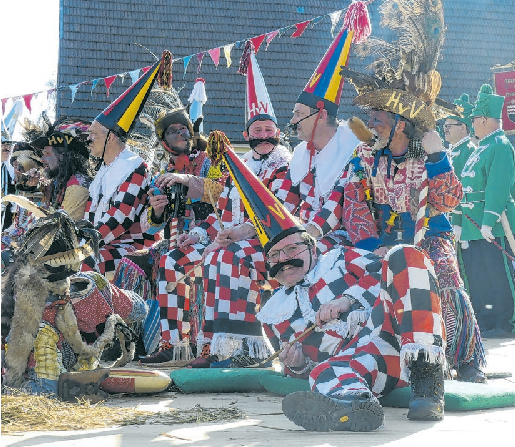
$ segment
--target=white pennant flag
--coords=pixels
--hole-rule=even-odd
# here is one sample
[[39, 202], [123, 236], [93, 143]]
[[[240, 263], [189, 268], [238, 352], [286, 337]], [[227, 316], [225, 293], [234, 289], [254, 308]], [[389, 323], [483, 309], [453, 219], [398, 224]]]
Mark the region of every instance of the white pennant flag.
[[331, 33], [334, 37], [334, 30], [336, 26], [340, 19], [343, 10], [340, 10], [329, 14], [331, 22]]

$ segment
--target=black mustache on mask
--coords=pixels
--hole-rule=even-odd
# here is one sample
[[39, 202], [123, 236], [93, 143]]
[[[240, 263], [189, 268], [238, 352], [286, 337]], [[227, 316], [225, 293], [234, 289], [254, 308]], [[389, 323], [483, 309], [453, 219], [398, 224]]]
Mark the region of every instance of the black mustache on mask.
[[259, 145], [259, 144], [267, 142], [275, 146], [277, 146], [278, 145], [280, 141], [278, 137], [270, 137], [262, 139], [258, 138], [250, 138], [249, 141], [250, 148], [253, 149]]
[[275, 277], [280, 270], [284, 267], [290, 265], [294, 267], [303, 267], [304, 263], [305, 262], [301, 259], [291, 259], [276, 264], [272, 267], [270, 268], [269, 273], [271, 277]]

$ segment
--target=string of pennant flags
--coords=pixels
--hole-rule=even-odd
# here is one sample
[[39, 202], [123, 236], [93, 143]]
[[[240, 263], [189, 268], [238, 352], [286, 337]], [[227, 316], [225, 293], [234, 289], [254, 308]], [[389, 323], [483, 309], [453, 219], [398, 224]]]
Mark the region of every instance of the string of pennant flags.
[[[247, 41], [252, 41], [257, 54], [262, 44], [266, 42], [265, 51], [267, 51], [270, 44], [274, 38], [283, 36], [290, 31], [293, 31], [289, 38], [296, 38], [301, 37], [304, 32], [309, 26], [313, 27], [326, 17], [329, 17], [331, 21], [331, 34], [334, 35], [334, 31], [345, 9], [341, 9], [327, 14], [316, 17], [306, 21], [297, 23], [280, 28], [270, 32], [238, 41], [219, 47], [180, 58], [173, 58], [172, 63], [183, 61], [183, 80], [186, 75], [187, 69], [191, 59], [195, 57], [198, 62], [197, 73], [199, 75], [204, 57], [207, 53], [217, 68], [220, 62], [221, 49], [226, 60], [226, 69], [232, 65], [231, 52], [233, 48], [238, 49], [244, 47]], [[27, 94], [4, 98], [1, 99], [2, 109], [2, 115], [5, 115], [5, 107], [8, 100], [11, 99], [15, 102], [22, 98], [24, 106], [31, 112], [31, 102], [33, 98], [37, 98], [41, 94], [46, 93], [48, 99], [51, 94], [58, 90], [70, 89], [72, 103], [78, 90], [83, 85], [91, 85], [91, 94], [102, 79], [106, 89], [106, 96], [109, 97], [109, 91], [111, 86], [118, 77], [124, 79], [128, 74], [133, 84], [139, 77], [141, 72], [146, 73], [152, 66], [148, 66], [131, 71], [96, 79], [83, 81], [79, 83], [66, 86], [60, 86], [46, 90]], [[371, 0], [364, 3], [370, 3]]]

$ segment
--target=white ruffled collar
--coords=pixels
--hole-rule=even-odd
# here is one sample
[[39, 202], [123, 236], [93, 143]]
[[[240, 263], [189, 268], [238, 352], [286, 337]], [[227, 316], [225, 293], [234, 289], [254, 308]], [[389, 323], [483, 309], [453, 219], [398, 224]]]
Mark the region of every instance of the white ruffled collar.
[[[339, 126], [334, 136], [324, 148], [313, 157], [313, 163], [316, 169], [315, 184], [315, 193], [317, 197], [325, 197], [331, 192], [351, 158], [355, 149], [360, 142], [349, 128], [347, 122], [343, 121]], [[309, 170], [310, 153], [307, 147], [307, 142], [302, 142], [295, 148], [289, 171], [294, 186], [298, 185], [307, 175]]]

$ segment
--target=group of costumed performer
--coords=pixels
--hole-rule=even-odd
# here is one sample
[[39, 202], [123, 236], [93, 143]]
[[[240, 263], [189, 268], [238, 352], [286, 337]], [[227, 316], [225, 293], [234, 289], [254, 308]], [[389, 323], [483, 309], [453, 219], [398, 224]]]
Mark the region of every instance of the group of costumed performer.
[[[111, 285], [106, 279], [96, 272], [77, 273], [85, 257], [95, 255], [95, 245], [98, 235], [89, 222], [72, 220], [63, 210], [51, 213], [27, 201], [20, 201], [20, 205], [30, 210], [36, 218], [22, 238], [20, 246], [15, 250], [14, 261], [2, 282], [2, 337], [5, 342], [5, 360], [2, 386], [9, 388], [19, 388], [29, 393], [58, 395], [67, 400], [87, 395], [98, 395], [101, 381], [107, 377], [105, 371], [96, 371], [103, 349], [118, 336], [122, 347], [122, 355], [114, 364], [121, 367], [132, 360], [135, 348], [134, 340], [126, 324], [141, 322], [146, 314], [146, 306], [142, 299], [133, 292], [121, 290]], [[70, 378], [70, 371], [91, 371], [77, 380]], [[81, 247], [80, 240], [88, 241]]]
[[[382, 254], [397, 244], [414, 244], [424, 249], [434, 263], [438, 281], [447, 336], [446, 354], [449, 366], [455, 369], [459, 377], [466, 381], [483, 382], [487, 379], [481, 369], [485, 364], [485, 356], [472, 305], [461, 278], [454, 243], [454, 234], [447, 216], [459, 203], [463, 195], [461, 183], [454, 171], [436, 129], [436, 120], [459, 112], [457, 107], [438, 98], [441, 85], [441, 79], [436, 67], [445, 32], [443, 6], [439, 1], [430, 2], [422, 1], [396, 8], [394, 2], [386, 1], [380, 6], [381, 23], [394, 29], [400, 38], [395, 45], [376, 39], [369, 40], [360, 47], [362, 55], [383, 54], [379, 49], [386, 49], [385, 57], [374, 62], [375, 76], [358, 73], [346, 68], [342, 68], [343, 75], [351, 81], [358, 94], [353, 102], [370, 114], [368, 129], [364, 127], [357, 133], [364, 142], [357, 147], [351, 164], [352, 180], [345, 189], [343, 222], [353, 246]], [[424, 33], [413, 32], [414, 28], [428, 31]]]
[[[258, 263], [257, 268], [237, 276], [238, 289], [244, 298], [230, 305], [239, 310], [243, 301], [249, 309], [248, 314], [236, 323], [247, 333], [252, 357], [266, 357], [268, 352], [252, 307], [259, 305], [260, 295], [259, 281], [266, 282], [267, 275], [258, 240], [239, 236], [250, 228], [239, 193], [229, 178], [216, 204], [216, 210], [181, 238], [179, 246], [162, 257], [159, 268], [158, 299], [161, 312], [161, 339], [159, 352], [139, 361], [144, 364], [157, 364], [168, 363], [176, 365], [193, 360], [193, 352], [203, 353], [195, 362], [195, 366], [209, 366], [209, 358], [214, 359], [214, 355], [224, 352], [224, 348], [217, 349], [216, 340], [211, 345], [213, 355], [203, 348], [211, 339], [213, 332], [229, 332], [216, 325], [227, 323], [227, 319], [215, 307], [214, 297], [224, 279], [220, 276], [217, 284], [204, 284], [203, 294], [200, 298], [203, 309], [202, 320], [204, 324], [201, 333], [197, 334], [192, 326], [192, 317], [190, 313], [190, 285], [202, 280], [203, 269], [217, 265], [209, 253], [204, 261], [204, 254], [225, 246], [228, 253], [223, 256], [224, 269], [237, 269], [238, 259], [229, 256], [237, 256], [247, 263]], [[271, 191], [275, 192], [285, 172], [291, 153], [279, 143], [279, 131], [274, 111], [250, 41], [240, 62], [240, 72], [247, 76], [246, 126], [244, 136], [249, 142], [252, 150], [243, 155], [243, 160]], [[213, 152], [228, 141], [222, 134], [211, 136], [208, 142], [208, 152]], [[238, 349], [233, 349], [228, 355], [236, 353]], [[226, 296], [227, 302], [235, 297]], [[222, 165], [219, 159], [215, 166]]]
[[[458, 248], [462, 263], [462, 274], [467, 286], [481, 332], [486, 337], [513, 337], [515, 318], [514, 306], [515, 300], [515, 263], [514, 259], [515, 245], [514, 231], [515, 227], [515, 150], [502, 129], [501, 119], [504, 97], [494, 94], [490, 85], [486, 84], [481, 87], [474, 105], [469, 104], [467, 94], [455, 101], [463, 110], [463, 118], [456, 116], [448, 116], [444, 126], [446, 139], [450, 142], [454, 168], [463, 185], [463, 199], [453, 212], [452, 221], [459, 244]], [[478, 142], [476, 147], [471, 141], [469, 134], [472, 126]]]
[[[370, 431], [382, 426], [384, 418], [383, 410], [377, 399], [393, 389], [411, 384], [412, 390], [408, 418], [415, 420], [438, 420], [443, 418], [444, 396], [445, 331], [436, 277], [432, 262], [422, 249], [411, 245], [399, 245], [389, 250], [384, 259], [368, 251], [339, 245], [319, 256], [315, 240], [235, 154], [227, 145], [223, 157], [243, 201], [250, 220], [254, 225], [272, 276], [281, 286], [256, 314], [275, 350], [284, 347], [280, 357], [286, 375], [309, 379], [312, 391], [292, 393], [285, 397], [282, 405], [285, 415], [296, 424], [315, 431], [349, 430], [354, 431]], [[304, 333], [297, 343], [291, 343]]]

